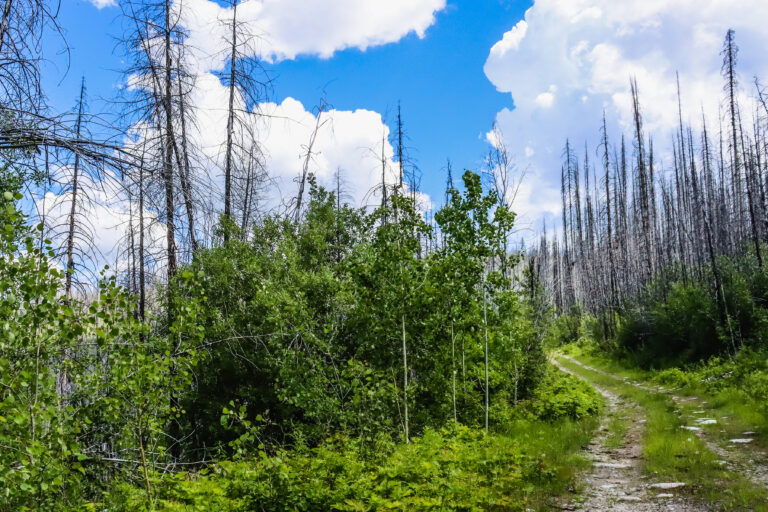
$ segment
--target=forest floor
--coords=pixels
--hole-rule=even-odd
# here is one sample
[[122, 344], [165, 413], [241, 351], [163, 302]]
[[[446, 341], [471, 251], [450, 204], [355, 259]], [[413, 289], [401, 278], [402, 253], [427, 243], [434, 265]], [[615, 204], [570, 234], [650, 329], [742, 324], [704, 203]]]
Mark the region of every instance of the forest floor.
[[755, 434], [733, 419], [722, 416], [703, 399], [696, 396], [678, 396], [672, 391], [608, 371], [591, 357], [588, 364], [569, 356], [558, 354], [552, 362], [561, 369], [586, 381], [605, 397], [606, 409], [598, 434], [585, 449], [593, 469], [583, 480], [584, 489], [578, 498], [557, 507], [565, 510], [614, 511], [661, 511], [768, 510], [768, 458]]

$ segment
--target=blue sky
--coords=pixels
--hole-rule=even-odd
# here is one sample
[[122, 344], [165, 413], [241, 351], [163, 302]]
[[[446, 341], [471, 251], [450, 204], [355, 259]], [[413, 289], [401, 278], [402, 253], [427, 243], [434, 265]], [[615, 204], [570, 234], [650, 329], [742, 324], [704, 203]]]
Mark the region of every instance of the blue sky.
[[[720, 49], [726, 29], [734, 28], [741, 48], [740, 67], [745, 102], [753, 75], [768, 81], [768, 64], [763, 54], [768, 38], [763, 25], [768, 16], [768, 2], [756, 0], [348, 0], [242, 0], [244, 20], [270, 36], [261, 51], [276, 82], [268, 112], [289, 121], [258, 126], [269, 157], [267, 166], [282, 182], [279, 194], [290, 196], [301, 150], [315, 119], [311, 111], [324, 92], [333, 108], [333, 134], [325, 132], [315, 170], [322, 184], [340, 167], [352, 183], [354, 199], [362, 203], [378, 176], [371, 150], [381, 139], [382, 119], [392, 126], [398, 100], [402, 106], [412, 156], [423, 173], [422, 190], [439, 203], [443, 189], [445, 160], [450, 157], [456, 170], [478, 167], [489, 147], [485, 136], [495, 119], [517, 167], [526, 176], [513, 205], [527, 225], [558, 219], [560, 156], [567, 137], [577, 147], [597, 148], [601, 113], [606, 110], [612, 141], [630, 131], [629, 76], [637, 77], [647, 132], [655, 134], [661, 156], [677, 121], [675, 77], [679, 71], [683, 92], [683, 115], [697, 125], [702, 107], [711, 125], [716, 125], [721, 96]], [[64, 0], [60, 20], [71, 49], [70, 67], [66, 75], [58, 41], [51, 34], [44, 45], [50, 63], [45, 70], [45, 86], [54, 110], [68, 110], [74, 105], [81, 75], [86, 75], [92, 109], [110, 109], [98, 100], [113, 98], [121, 81], [120, 11], [113, 0]], [[197, 105], [202, 113], [200, 137], [209, 149], [210, 171], [216, 174], [216, 149], [221, 142], [223, 89], [211, 73], [221, 63], [214, 58], [201, 64]], [[214, 26], [230, 12], [211, 0], [173, 0], [193, 13], [185, 21], [197, 46], [212, 55], [221, 49], [221, 35]]]
[[429, 28], [423, 40], [412, 34], [399, 42], [365, 50], [344, 50], [328, 60], [306, 57], [284, 62], [272, 68], [277, 77], [276, 92], [279, 99], [291, 95], [309, 106], [314, 104], [324, 89], [331, 104], [337, 108], [347, 110], [366, 108], [383, 113], [389, 125], [393, 127], [399, 100], [413, 158], [423, 173], [423, 189], [434, 197], [439, 197], [444, 185], [443, 170], [449, 157], [456, 169], [477, 167], [488, 147], [484, 137], [500, 108], [512, 106], [511, 96], [498, 91], [482, 72], [490, 47], [521, 18], [529, 2], [497, 0], [460, 0], [450, 2], [446, 10], [438, 14], [436, 24]]
[[[531, 2], [511, 0], [451, 0], [422, 38], [413, 33], [396, 42], [361, 50], [353, 48], [336, 52], [332, 57], [303, 56], [268, 65], [274, 84], [272, 100], [279, 103], [289, 96], [301, 101], [308, 110], [318, 102], [323, 93], [334, 108], [341, 110], [367, 109], [381, 113], [390, 127], [394, 126], [397, 103], [401, 102], [411, 157], [422, 171], [422, 189], [433, 197], [441, 197], [444, 184], [444, 170], [447, 158], [451, 159], [455, 169], [477, 168], [488, 146], [484, 138], [499, 110], [512, 106], [511, 95], [498, 92], [482, 71], [491, 46], [522, 17]], [[115, 109], [102, 101], [112, 99], [122, 78], [120, 72], [122, 50], [118, 44], [121, 31], [119, 7], [109, 6], [99, 9], [86, 0], [68, 0], [62, 4], [60, 21], [70, 48], [69, 68], [65, 75], [60, 41], [52, 34], [46, 47], [51, 64], [46, 68], [46, 84], [52, 106], [59, 111], [71, 109], [77, 96], [81, 76], [85, 75], [92, 109]]]

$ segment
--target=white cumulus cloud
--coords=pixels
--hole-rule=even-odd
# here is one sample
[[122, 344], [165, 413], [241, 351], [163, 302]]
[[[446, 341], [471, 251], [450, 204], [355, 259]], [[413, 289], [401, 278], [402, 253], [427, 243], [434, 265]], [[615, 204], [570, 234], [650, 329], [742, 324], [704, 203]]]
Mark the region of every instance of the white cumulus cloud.
[[[351, 48], [365, 49], [371, 46], [394, 42], [411, 33], [423, 37], [427, 28], [435, 22], [435, 13], [445, 7], [445, 0], [329, 0], [321, 3], [308, 0], [244, 0], [238, 3], [237, 17], [241, 32], [254, 34], [244, 46], [251, 55], [274, 62], [302, 55], [329, 57], [336, 51]], [[225, 23], [233, 17], [233, 10], [210, 0], [174, 0], [174, 8], [180, 16], [179, 24], [187, 32], [187, 66], [197, 76], [188, 101], [194, 112], [195, 122], [188, 127], [188, 134], [203, 153], [196, 174], [206, 179], [205, 191], [207, 207], [222, 210], [224, 156], [229, 92], [215, 73], [225, 68], [229, 33]], [[380, 189], [383, 154], [387, 184], [394, 184], [393, 150], [388, 141], [389, 130], [379, 113], [362, 109], [344, 111], [331, 108], [323, 113], [308, 169], [322, 186], [333, 187], [337, 171], [342, 175], [344, 198], [357, 207], [378, 205], [376, 188]], [[246, 126], [255, 133], [269, 180], [261, 196], [263, 210], [289, 204], [295, 198], [298, 186], [296, 181], [302, 170], [307, 145], [317, 122], [316, 111], [289, 96], [280, 103], [264, 102], [248, 113], [240, 97], [235, 99], [238, 116], [243, 119], [237, 126]], [[126, 86], [143, 87], [141, 78], [130, 77]], [[421, 197], [423, 204], [429, 202], [427, 197]]]
[[[387, 163], [386, 180], [389, 185], [394, 184], [393, 149], [388, 141], [389, 130], [378, 112], [360, 109], [353, 111], [330, 110], [321, 114], [321, 123], [313, 149], [313, 155], [309, 168], [316, 176], [319, 184], [334, 189], [336, 173], [340, 171], [347, 197], [355, 206], [377, 205], [375, 189], [380, 183], [382, 142]], [[270, 173], [285, 200], [293, 198], [297, 189], [296, 180], [302, 169], [308, 142], [317, 124], [317, 116], [295, 99], [287, 98], [281, 104], [269, 103], [261, 107], [260, 131]]]
[[[328, 58], [338, 51], [350, 48], [364, 50], [370, 47], [395, 42], [412, 33], [421, 38], [435, 21], [435, 14], [446, 7], [446, 0], [329, 0], [322, 2], [311, 0], [243, 0], [238, 3], [237, 18], [243, 32], [249, 35], [240, 50], [270, 62], [292, 59], [300, 55]], [[347, 198], [355, 205], [371, 204], [371, 190], [381, 182], [381, 160], [382, 144], [386, 161], [391, 169], [393, 151], [387, 139], [389, 131], [380, 114], [369, 110], [340, 111], [332, 109], [322, 114], [324, 122], [318, 133], [309, 170], [316, 175], [320, 184], [330, 186], [339, 169], [346, 184]], [[226, 117], [228, 92], [213, 72], [224, 68], [227, 62], [226, 53], [230, 35], [226, 23], [232, 19], [233, 9], [210, 0], [174, 0], [174, 7], [181, 13], [180, 22], [188, 34], [190, 64], [199, 74], [190, 102], [197, 109], [197, 130], [194, 134], [212, 162], [220, 161], [222, 145], [226, 139]], [[305, 147], [316, 124], [316, 115], [311, 108], [289, 97], [279, 104], [269, 102], [259, 105], [256, 114], [248, 116], [265, 157], [265, 167], [271, 180], [268, 200], [273, 203], [289, 201], [296, 193], [295, 180], [302, 168]], [[215, 165], [210, 169], [214, 186], [220, 188], [221, 179]]]
[[[389, 142], [389, 129], [379, 113], [363, 109], [351, 111], [335, 109], [331, 106], [322, 114], [308, 169], [317, 177], [318, 183], [329, 188], [335, 187], [335, 174], [340, 170], [345, 192], [345, 199], [355, 206], [371, 205], [372, 191], [381, 181], [381, 160], [382, 144], [387, 167], [387, 182], [392, 184], [394, 179], [393, 149]], [[306, 106], [289, 96], [280, 103], [268, 102], [260, 104], [255, 112], [240, 115], [246, 118], [245, 123], [252, 127], [264, 157], [264, 165], [270, 180], [264, 199], [266, 208], [275, 207], [281, 203], [288, 203], [296, 194], [298, 186], [295, 181], [301, 172], [310, 138], [317, 125], [317, 115], [311, 106]], [[190, 131], [190, 135], [203, 150], [210, 165], [206, 168], [211, 185], [211, 202], [221, 201], [223, 186], [223, 148], [226, 138], [228, 89], [211, 73], [204, 73], [199, 78], [190, 101], [197, 107], [197, 121]], [[238, 110], [245, 110], [241, 104]]]
[[106, 7], [116, 6], [116, 0], [89, 0], [93, 5], [99, 9]]
[[[252, 54], [270, 62], [292, 59], [300, 55], [328, 58], [338, 51], [350, 48], [365, 50], [370, 47], [396, 42], [412, 32], [423, 38], [426, 31], [435, 21], [435, 13], [445, 8], [446, 0], [330, 0], [326, 1], [308, 0], [245, 0], [238, 3], [237, 16], [253, 37], [249, 50]], [[183, 14], [182, 23], [189, 31], [191, 46], [197, 48], [204, 68], [215, 69], [223, 67], [222, 49], [227, 47], [228, 31], [224, 25], [232, 16], [233, 10], [210, 0], [175, 0], [175, 4]]]
[[[768, 43], [768, 33], [764, 28], [768, 15], [768, 3], [763, 0], [536, 0], [524, 17], [491, 48], [484, 68], [486, 75], [499, 91], [510, 93], [515, 109], [503, 109], [497, 115], [497, 122], [506, 137], [506, 143], [519, 160], [517, 164], [537, 176], [538, 195], [547, 197], [539, 206], [534, 198], [530, 207], [539, 214], [557, 208], [552, 198], [559, 187], [560, 159], [567, 137], [577, 149], [588, 140], [593, 161], [603, 109], [608, 113], [609, 131], [631, 133], [630, 77], [637, 77], [647, 132], [655, 135], [658, 146], [665, 146], [670, 138], [670, 131], [677, 121], [676, 72], [679, 72], [683, 96], [684, 117], [698, 124], [703, 107], [712, 124], [716, 124], [722, 92], [720, 51], [726, 31], [733, 27], [740, 48], [739, 69], [742, 80], [742, 95], [751, 94], [752, 77], [756, 75], [768, 79], [768, 64], [763, 55]], [[542, 193], [542, 187], [548, 187], [550, 192]]]
[[491, 49], [491, 54], [498, 58], [502, 57], [510, 51], [518, 49], [521, 42], [525, 36], [527, 31], [528, 25], [525, 20], [521, 20], [510, 30], [505, 33], [502, 40], [496, 43]]

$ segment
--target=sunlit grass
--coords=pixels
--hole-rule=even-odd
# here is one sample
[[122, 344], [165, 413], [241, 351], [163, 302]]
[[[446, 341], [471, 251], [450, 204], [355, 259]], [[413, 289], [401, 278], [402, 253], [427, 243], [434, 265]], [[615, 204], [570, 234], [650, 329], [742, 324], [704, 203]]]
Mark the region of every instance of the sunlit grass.
[[563, 348], [563, 352], [576, 358], [585, 364], [621, 377], [637, 381], [646, 386], [664, 386], [666, 391], [681, 397], [695, 397], [699, 400], [692, 402], [683, 402], [677, 405], [687, 413], [700, 409], [705, 410], [707, 415], [727, 418], [727, 421], [719, 420], [717, 427], [708, 427], [712, 431], [718, 433], [724, 429], [723, 438], [737, 436], [746, 431], [753, 431], [760, 435], [754, 437], [754, 444], [768, 450], [768, 409], [765, 401], [754, 396], [761, 390], [753, 388], [768, 387], [762, 380], [768, 380], [768, 375], [763, 376], [761, 371], [755, 371], [751, 379], [754, 383], [749, 393], [744, 389], [737, 388], [729, 383], [719, 383], [715, 386], [705, 381], [702, 372], [677, 370], [660, 372], [644, 370], [628, 366], [617, 360], [596, 356], [593, 351], [576, 345], [570, 345]]
[[[745, 510], [768, 511], [768, 490], [754, 485], [739, 474], [729, 471], [721, 464], [717, 455], [707, 448], [706, 444], [693, 433], [680, 428], [685, 424], [673, 401], [665, 395], [645, 390], [627, 383], [620, 378], [615, 378], [584, 368], [561, 357], [561, 364], [586, 379], [638, 403], [645, 410], [646, 428], [643, 441], [644, 470], [655, 481], [677, 481], [686, 483], [686, 487], [681, 491], [696, 499], [715, 504], [722, 510]], [[592, 357], [588, 358], [579, 354], [579, 360], [602, 371], [613, 371], [612, 364]], [[620, 372], [621, 377], [638, 378], [631, 371]]]

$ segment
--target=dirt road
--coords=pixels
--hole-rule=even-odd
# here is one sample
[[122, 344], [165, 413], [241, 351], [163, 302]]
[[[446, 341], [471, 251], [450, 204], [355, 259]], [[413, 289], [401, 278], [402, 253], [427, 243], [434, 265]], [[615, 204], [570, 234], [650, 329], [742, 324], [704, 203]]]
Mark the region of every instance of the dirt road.
[[[684, 488], [686, 482], [674, 482], [652, 481], [643, 474], [643, 438], [646, 422], [643, 409], [637, 404], [628, 399], [585, 379], [604, 397], [606, 410], [598, 434], [586, 449], [587, 455], [593, 463], [591, 473], [584, 479], [584, 489], [579, 498], [559, 506], [563, 510], [583, 510], [593, 512], [644, 512], [667, 511], [688, 512], [709, 511], [713, 509], [680, 496], [679, 491]], [[624, 428], [619, 429], [620, 439], [609, 427], [612, 422], [621, 424]], [[553, 360], [553, 364], [565, 372], [584, 378]], [[575, 364], [583, 366], [577, 361], [570, 359]]]

